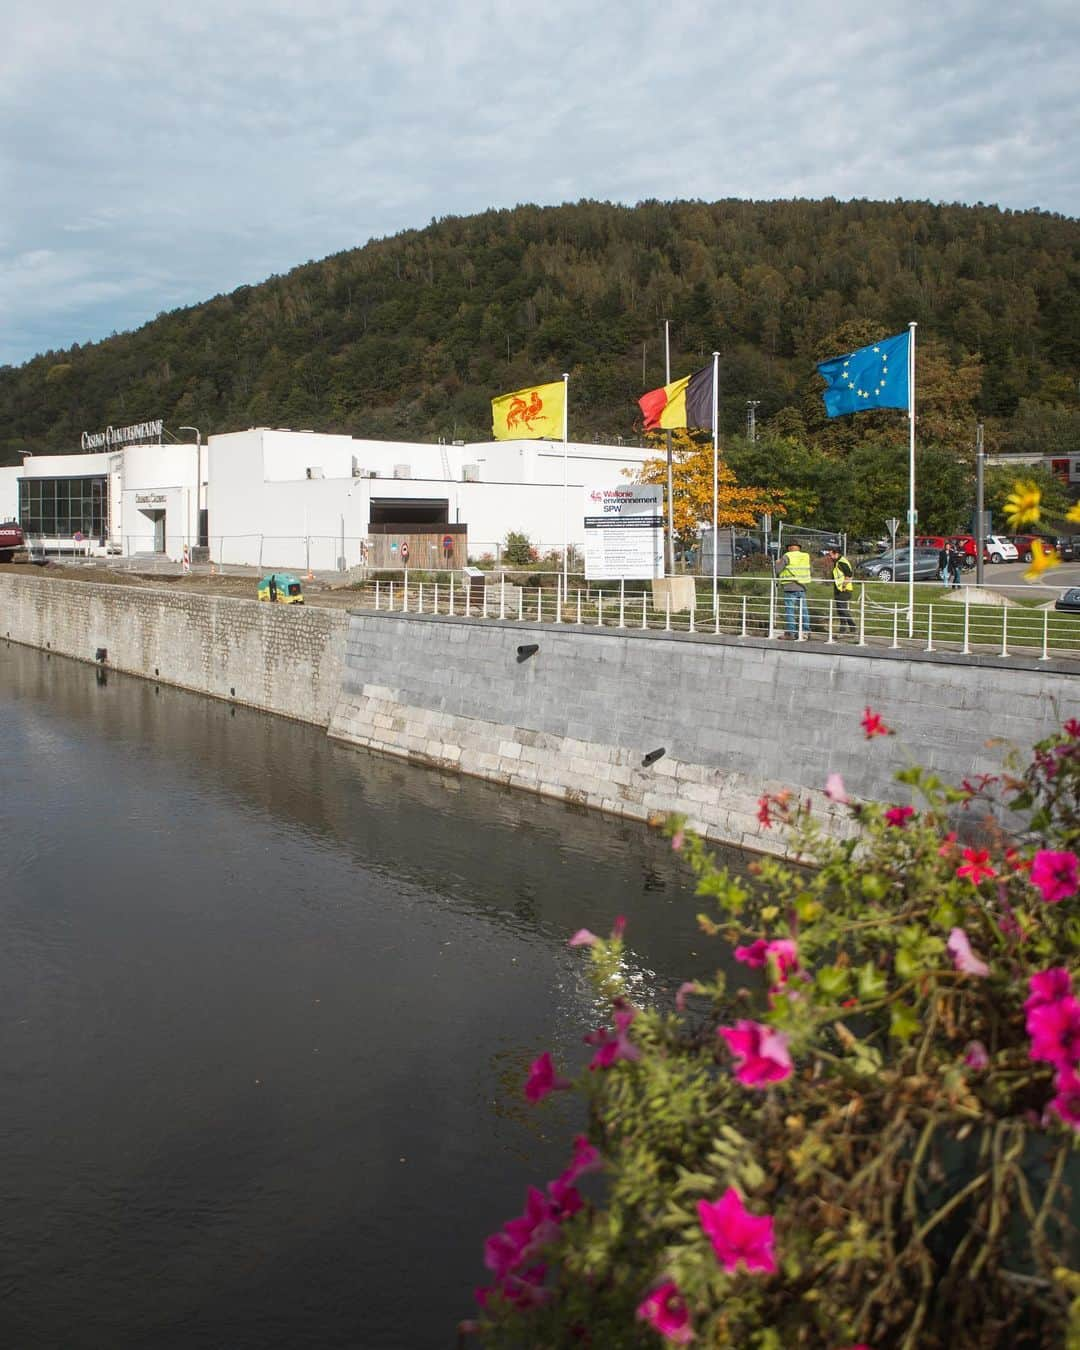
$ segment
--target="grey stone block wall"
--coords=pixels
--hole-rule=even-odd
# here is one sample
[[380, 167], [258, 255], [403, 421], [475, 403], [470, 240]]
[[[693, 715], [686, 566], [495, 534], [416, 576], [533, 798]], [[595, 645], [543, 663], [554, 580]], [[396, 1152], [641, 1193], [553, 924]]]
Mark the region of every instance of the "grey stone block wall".
[[[903, 802], [908, 791], [894, 782], [895, 771], [917, 760], [953, 780], [1001, 768], [1002, 746], [987, 743], [1000, 737], [1026, 749], [1080, 708], [1078, 677], [1059, 665], [888, 652], [871, 655], [818, 643], [794, 647], [751, 639], [609, 631], [409, 615], [353, 614], [347, 639], [342, 696], [329, 727], [332, 737], [645, 821], [678, 810], [709, 837], [773, 852], [783, 845], [756, 820], [760, 793], [788, 787], [810, 796], [836, 833], [849, 828], [845, 813], [835, 810], [821, 792], [828, 774], [839, 771], [855, 797]], [[899, 734], [867, 742], [858, 723], [868, 704]], [[539, 653], [519, 664], [517, 647], [536, 642]], [[644, 756], [661, 747], [665, 756], [646, 768]]]

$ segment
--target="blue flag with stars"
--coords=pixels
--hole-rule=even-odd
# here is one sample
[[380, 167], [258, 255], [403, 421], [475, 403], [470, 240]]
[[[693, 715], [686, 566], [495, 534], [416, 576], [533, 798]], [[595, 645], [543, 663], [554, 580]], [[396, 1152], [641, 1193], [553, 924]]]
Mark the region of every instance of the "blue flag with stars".
[[827, 416], [832, 417], [879, 408], [909, 408], [909, 353], [910, 331], [818, 364], [817, 369], [827, 383], [823, 395]]

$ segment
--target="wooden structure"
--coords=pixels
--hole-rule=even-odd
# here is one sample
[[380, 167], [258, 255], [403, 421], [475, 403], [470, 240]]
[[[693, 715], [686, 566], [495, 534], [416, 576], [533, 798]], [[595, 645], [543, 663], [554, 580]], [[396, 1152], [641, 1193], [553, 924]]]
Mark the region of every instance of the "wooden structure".
[[369, 526], [366, 565], [375, 569], [399, 569], [403, 568], [429, 570], [460, 569], [467, 564], [467, 524], [451, 523], [436, 525], [380, 524], [373, 522]]

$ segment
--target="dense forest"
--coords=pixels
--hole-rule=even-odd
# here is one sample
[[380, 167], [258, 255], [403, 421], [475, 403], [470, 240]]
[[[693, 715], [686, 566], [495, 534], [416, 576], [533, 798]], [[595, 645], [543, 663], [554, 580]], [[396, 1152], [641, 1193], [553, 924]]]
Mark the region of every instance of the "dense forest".
[[186, 423], [209, 433], [254, 425], [289, 426], [392, 439], [487, 439], [492, 395], [571, 372], [570, 431], [572, 439], [635, 440], [641, 435], [637, 396], [664, 381], [663, 321], [670, 318], [673, 378], [721, 353], [722, 431], [729, 440], [743, 436], [750, 399], [763, 437], [835, 458], [873, 441], [900, 445], [906, 438], [903, 413], [878, 412], [826, 422], [814, 362], [918, 322], [920, 442], [962, 459], [970, 453], [976, 419], [985, 422], [989, 450], [1080, 450], [1080, 221], [1049, 214], [919, 202], [733, 201], [618, 205], [588, 201], [551, 208], [526, 206], [440, 220], [157, 318], [140, 329], [0, 369], [0, 463], [17, 462], [18, 451], [72, 451], [83, 432], [160, 415], [172, 431]]

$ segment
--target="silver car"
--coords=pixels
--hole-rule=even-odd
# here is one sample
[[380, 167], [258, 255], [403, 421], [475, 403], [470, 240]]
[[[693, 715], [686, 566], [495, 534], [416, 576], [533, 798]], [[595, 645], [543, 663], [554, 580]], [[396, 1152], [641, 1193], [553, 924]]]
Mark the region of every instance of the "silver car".
[[[875, 557], [864, 560], [857, 565], [856, 572], [859, 576], [882, 581], [907, 580], [909, 573], [909, 548], [901, 548], [894, 551], [887, 551]], [[939, 553], [937, 549], [916, 547], [914, 551], [914, 580], [939, 580]]]

